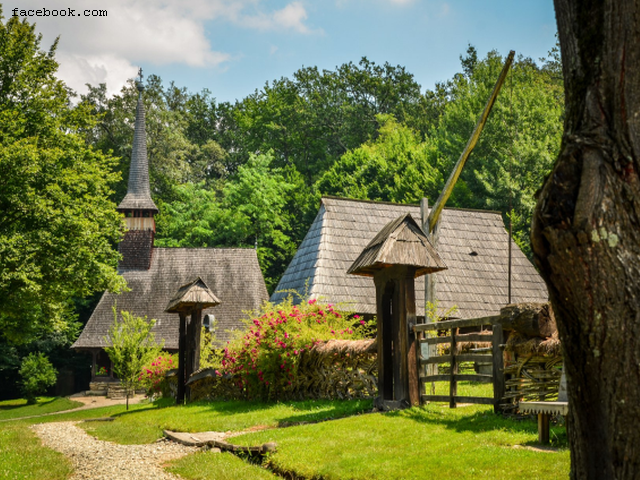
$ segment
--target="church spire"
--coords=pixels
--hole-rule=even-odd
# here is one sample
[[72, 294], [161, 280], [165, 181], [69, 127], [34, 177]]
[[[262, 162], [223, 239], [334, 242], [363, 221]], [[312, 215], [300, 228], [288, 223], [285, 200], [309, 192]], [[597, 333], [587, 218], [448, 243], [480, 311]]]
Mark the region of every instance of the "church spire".
[[118, 207], [118, 210], [126, 214], [137, 210], [138, 215], [134, 214], [133, 216], [148, 216], [146, 215], [140, 215], [141, 211], [152, 213], [157, 213], [158, 209], [151, 198], [150, 191], [149, 174], [146, 142], [145, 113], [142, 97], [142, 92], [145, 90], [142, 82], [142, 68], [139, 72], [140, 79], [135, 83], [139, 92], [136, 113], [135, 128], [129, 175], [128, 190], [126, 195]]
[[144, 105], [142, 99], [142, 93], [144, 89], [142, 82], [142, 68], [139, 71], [140, 79], [135, 83], [139, 92], [138, 97], [134, 135], [130, 167], [128, 188], [128, 192], [116, 210], [125, 214], [126, 230], [124, 236], [118, 248], [122, 256], [119, 266], [120, 270], [135, 269], [149, 269], [151, 265], [155, 232], [155, 224], [154, 215], [158, 210], [150, 195], [150, 189], [146, 140]]

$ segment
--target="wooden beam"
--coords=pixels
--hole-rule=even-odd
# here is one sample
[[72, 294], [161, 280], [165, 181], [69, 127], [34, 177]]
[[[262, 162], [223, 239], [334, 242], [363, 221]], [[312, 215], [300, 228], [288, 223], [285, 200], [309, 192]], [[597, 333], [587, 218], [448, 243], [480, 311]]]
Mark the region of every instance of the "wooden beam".
[[501, 317], [499, 316], [488, 316], [486, 317], [481, 317], [469, 319], [459, 319], [442, 321], [433, 323], [419, 324], [414, 326], [414, 331], [421, 332], [437, 330], [447, 330], [453, 328], [460, 328], [473, 326], [492, 325], [498, 322]]
[[476, 144], [482, 131], [513, 61], [515, 53], [514, 51], [510, 51], [502, 71], [473, 132], [467, 144], [455, 166], [440, 195], [431, 210], [428, 220], [428, 225], [429, 229], [427, 233], [431, 233], [434, 229], [438, 221], [441, 212], [451, 194], [465, 164]]

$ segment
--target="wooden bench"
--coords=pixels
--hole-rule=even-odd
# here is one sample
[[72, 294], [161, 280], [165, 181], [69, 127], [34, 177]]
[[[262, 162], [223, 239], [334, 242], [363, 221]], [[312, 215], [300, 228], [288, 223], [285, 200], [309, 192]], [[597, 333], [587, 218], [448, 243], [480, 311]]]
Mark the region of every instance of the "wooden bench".
[[528, 414], [537, 414], [538, 418], [538, 441], [542, 444], [549, 444], [549, 425], [551, 416], [558, 415], [566, 415], [568, 412], [568, 402], [564, 401], [551, 402], [543, 401], [539, 401], [535, 402], [519, 402], [519, 408], [520, 412]]
[[538, 418], [538, 439], [541, 444], [549, 444], [549, 424], [551, 416], [560, 415], [567, 415], [569, 408], [567, 398], [565, 373], [563, 369], [559, 387], [558, 401], [553, 402], [543, 401], [519, 402], [519, 409], [521, 413], [530, 414], [537, 414]]

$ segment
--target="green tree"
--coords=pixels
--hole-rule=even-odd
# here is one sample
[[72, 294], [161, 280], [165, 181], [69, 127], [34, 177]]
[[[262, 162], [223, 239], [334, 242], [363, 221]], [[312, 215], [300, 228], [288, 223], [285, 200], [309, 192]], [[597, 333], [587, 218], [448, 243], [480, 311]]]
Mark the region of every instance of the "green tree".
[[113, 364], [113, 370], [120, 380], [125, 389], [126, 401], [126, 407], [128, 411], [130, 394], [135, 393], [136, 388], [142, 385], [143, 378], [142, 373], [143, 368], [159, 356], [164, 342], [157, 344], [152, 329], [155, 324], [155, 320], [147, 321], [146, 317], [137, 317], [126, 311], [121, 312], [122, 319], [120, 321], [114, 306], [114, 321], [105, 340], [111, 346], [104, 348]]
[[375, 137], [380, 126], [376, 116], [380, 114], [392, 114], [401, 122], [420, 118], [423, 106], [419, 86], [411, 75], [402, 66], [378, 65], [363, 57], [357, 65], [351, 62], [337, 67], [334, 71], [328, 70], [319, 71], [316, 67], [307, 67], [295, 72], [292, 79], [283, 78], [272, 82], [233, 106], [235, 125], [242, 138], [241, 150], [250, 153], [273, 151], [275, 166], [293, 165], [303, 176], [307, 185], [311, 185], [341, 156], [348, 151]]
[[[560, 145], [564, 110], [561, 81], [557, 75], [557, 65], [553, 52], [548, 61], [539, 66], [530, 59], [521, 57], [515, 61], [475, 149], [456, 186], [451, 202], [451, 206], [498, 210], [506, 214], [513, 209], [515, 240], [526, 253], [531, 253], [529, 238], [531, 217], [535, 203], [534, 194], [550, 170]], [[503, 58], [495, 52], [490, 52], [485, 59], [478, 60], [474, 47], [469, 47], [466, 57], [461, 58], [464, 74], [459, 74], [442, 87], [442, 92], [432, 97], [439, 100], [441, 113], [431, 134], [436, 144], [444, 174], [448, 175], [466, 144], [503, 65]]]
[[363, 199], [387, 201], [402, 203], [418, 203], [423, 196], [434, 198], [443, 184], [443, 179], [435, 164], [437, 156], [433, 144], [427, 141], [423, 142], [418, 134], [405, 125], [398, 123], [392, 115], [380, 115], [376, 118], [380, 125], [377, 139], [366, 143], [359, 147], [344, 154], [315, 184], [316, 191], [320, 194], [328, 194]]
[[116, 273], [118, 254], [112, 247], [120, 238], [121, 219], [109, 197], [112, 192], [111, 187], [121, 176], [113, 170], [114, 162], [112, 158], [86, 146], [79, 132], [92, 126], [92, 117], [85, 107], [71, 108], [68, 89], [55, 76], [57, 64], [54, 58], [57, 41], [47, 53], [40, 50], [41, 37], [36, 35], [34, 26], [13, 16], [5, 22], [0, 15], [0, 332], [8, 342], [25, 343], [37, 332], [64, 331], [74, 324], [72, 297], [85, 297], [96, 291], [122, 289], [123, 281]]
[[262, 155], [251, 155], [247, 163], [239, 167], [237, 173], [225, 181], [219, 183], [217, 190], [210, 189], [204, 184], [184, 184], [175, 188], [176, 196], [174, 201], [160, 204], [160, 214], [158, 218], [156, 246], [188, 247], [256, 247], [261, 268], [269, 291], [274, 288], [295, 251], [296, 245], [291, 238], [293, 220], [287, 209], [291, 204], [294, 186], [290, 181], [300, 181], [295, 172], [284, 169], [272, 168], [273, 157], [270, 153]]
[[42, 353], [38, 353], [32, 352], [22, 360], [19, 373], [22, 379], [21, 384], [21, 389], [24, 395], [27, 400], [27, 404], [35, 404], [37, 400], [36, 396], [45, 392], [47, 388], [55, 385], [57, 378], [57, 372], [47, 357]]

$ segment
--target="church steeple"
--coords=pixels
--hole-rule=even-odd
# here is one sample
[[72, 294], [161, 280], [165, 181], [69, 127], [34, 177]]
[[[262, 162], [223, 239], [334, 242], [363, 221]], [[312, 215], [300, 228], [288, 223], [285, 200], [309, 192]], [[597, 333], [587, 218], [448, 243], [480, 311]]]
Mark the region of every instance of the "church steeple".
[[146, 269], [150, 267], [155, 231], [155, 224], [154, 215], [159, 212], [150, 195], [150, 185], [146, 141], [145, 114], [142, 96], [144, 89], [142, 82], [142, 68], [139, 72], [140, 79], [136, 83], [138, 94], [135, 125], [127, 194], [116, 209], [125, 215], [127, 231], [119, 246], [119, 251], [123, 257], [119, 268]]
[[138, 94], [134, 135], [129, 175], [128, 190], [126, 195], [118, 207], [118, 210], [124, 212], [133, 210], [137, 210], [157, 213], [158, 210], [150, 195], [150, 188], [146, 139], [145, 116], [144, 105], [142, 99], [142, 93], [144, 89], [142, 82], [142, 72], [141, 68], [139, 72], [140, 78], [136, 83]]

